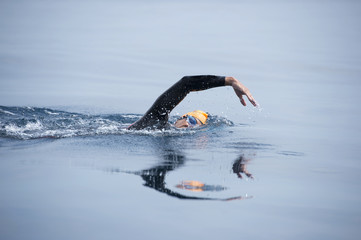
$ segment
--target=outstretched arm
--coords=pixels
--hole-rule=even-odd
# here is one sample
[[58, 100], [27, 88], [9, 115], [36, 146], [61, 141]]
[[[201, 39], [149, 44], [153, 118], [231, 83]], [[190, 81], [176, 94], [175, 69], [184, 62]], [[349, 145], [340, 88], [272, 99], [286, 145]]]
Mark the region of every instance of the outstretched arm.
[[225, 86], [225, 77], [220, 76], [206, 75], [201, 75], [197, 76], [186, 76], [177, 82], [162, 94], [157, 99], [143, 117], [133, 124], [127, 128], [139, 130], [148, 127], [163, 128], [167, 124], [168, 120], [169, 114], [185, 97], [189, 92], [194, 91], [199, 91], [208, 89], [216, 87]]
[[201, 75], [197, 76], [188, 76], [184, 77], [167, 90], [160, 96], [157, 99], [151, 107], [145, 114], [142, 118], [127, 128], [130, 129], [135, 129], [139, 130], [148, 127], [152, 127], [161, 128], [165, 126], [168, 121], [169, 114], [185, 97], [189, 92], [194, 91], [198, 91], [205, 90], [211, 88], [229, 85], [232, 86], [235, 92], [240, 99], [243, 105], [246, 105], [245, 101], [243, 100], [242, 95], [246, 95], [252, 104], [256, 106], [256, 102], [251, 95], [248, 89], [236, 79], [232, 77], [217, 76], [211, 75]]

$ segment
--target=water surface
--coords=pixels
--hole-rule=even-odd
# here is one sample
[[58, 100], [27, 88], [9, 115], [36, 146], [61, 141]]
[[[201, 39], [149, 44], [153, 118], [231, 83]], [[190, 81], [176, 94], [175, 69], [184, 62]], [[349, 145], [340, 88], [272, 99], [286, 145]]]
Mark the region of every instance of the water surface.
[[[360, 156], [360, 117], [361, 37], [359, 29], [361, 4], [357, 1], [187, 1], [177, 2], [155, 1], [151, 3], [140, 1], [1, 1], [0, 9], [0, 239], [117, 239], [121, 238], [144, 239], [237, 239], [241, 238], [260, 239], [359, 239], [361, 214], [359, 207], [361, 201]], [[210, 124], [204, 128], [188, 130], [128, 131], [124, 128], [140, 117], [160, 94], [184, 75], [212, 74], [233, 76], [244, 82], [262, 107], [242, 107], [231, 88], [219, 88], [191, 94], [172, 112], [171, 122], [186, 112], [201, 108], [211, 114]]]

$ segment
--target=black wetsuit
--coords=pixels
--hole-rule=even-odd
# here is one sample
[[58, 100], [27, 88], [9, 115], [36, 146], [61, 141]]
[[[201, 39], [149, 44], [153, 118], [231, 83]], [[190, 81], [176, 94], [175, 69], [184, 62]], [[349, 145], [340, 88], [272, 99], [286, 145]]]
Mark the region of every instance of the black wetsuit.
[[132, 125], [127, 128], [130, 129], [135, 129], [137, 130], [147, 128], [163, 128], [167, 126], [168, 122], [169, 113], [182, 101], [189, 92], [194, 91], [199, 91], [208, 89], [216, 87], [225, 86], [225, 76], [203, 75], [198, 76], [188, 76], [184, 77], [172, 86], [161, 95], [157, 99], [151, 107], [145, 114], [144, 116]]

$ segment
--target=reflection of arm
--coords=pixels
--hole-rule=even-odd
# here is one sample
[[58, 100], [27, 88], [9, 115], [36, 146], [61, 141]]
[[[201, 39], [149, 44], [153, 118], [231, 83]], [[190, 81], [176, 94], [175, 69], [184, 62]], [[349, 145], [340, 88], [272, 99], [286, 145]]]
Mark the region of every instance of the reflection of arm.
[[188, 76], [184, 77], [167, 90], [160, 96], [156, 100], [151, 107], [140, 120], [131, 125], [128, 129], [140, 129], [153, 126], [159, 124], [160, 127], [164, 127], [168, 120], [168, 116], [171, 111], [184, 99], [189, 92], [194, 91], [199, 91], [208, 89], [216, 87], [225, 86], [225, 77], [220, 76], [208, 75], [201, 75], [197, 76]]

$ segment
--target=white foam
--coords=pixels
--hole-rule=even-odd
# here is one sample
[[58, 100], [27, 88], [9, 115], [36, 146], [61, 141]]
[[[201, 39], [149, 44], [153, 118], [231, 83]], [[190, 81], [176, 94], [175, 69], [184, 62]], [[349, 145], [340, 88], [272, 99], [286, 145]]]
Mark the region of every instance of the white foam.
[[140, 135], [161, 136], [176, 136], [191, 135], [196, 133], [197, 131], [198, 130], [184, 129], [175, 129], [171, 128], [173, 129], [168, 129], [152, 130], [148, 129], [136, 130], [130, 130], [124, 129], [125, 133], [128, 133]]
[[41, 130], [43, 128], [43, 124], [42, 126], [41, 122], [37, 121], [35, 122], [30, 122], [25, 125], [25, 131]]
[[2, 112], [6, 114], [13, 115], [17, 115], [13, 113], [5, 110], [0, 109], [0, 112]]
[[139, 115], [125, 114], [126, 115], [122, 115], [122, 117], [127, 118], [139, 118]]
[[45, 110], [45, 114], [46, 113], [50, 115], [59, 115], [59, 113], [49, 112], [51, 111]]
[[102, 134], [107, 133], [113, 133], [118, 132], [118, 126], [112, 125], [108, 125], [110, 126], [102, 126], [98, 127], [96, 131], [98, 135], [99, 134], [102, 133]]
[[43, 127], [43, 125], [38, 121], [35, 122], [30, 122], [25, 125], [26, 126], [20, 127], [19, 127], [13, 124], [10, 124], [6, 126], [5, 127], [6, 132], [12, 134], [10, 133], [14, 134], [19, 135], [17, 134], [24, 135], [29, 135], [24, 132], [29, 131], [41, 130]]

